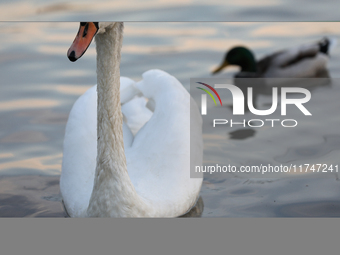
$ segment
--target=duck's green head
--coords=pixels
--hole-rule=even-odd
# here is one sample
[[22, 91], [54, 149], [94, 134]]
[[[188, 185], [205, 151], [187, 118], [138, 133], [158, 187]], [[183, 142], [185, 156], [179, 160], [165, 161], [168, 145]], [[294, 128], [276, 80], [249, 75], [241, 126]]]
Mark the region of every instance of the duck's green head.
[[239, 46], [233, 48], [226, 53], [224, 60], [220, 66], [212, 72], [215, 74], [219, 72], [226, 67], [230, 65], [236, 65], [241, 67], [241, 72], [255, 72], [257, 71], [255, 58], [252, 52], [248, 49], [245, 47]]

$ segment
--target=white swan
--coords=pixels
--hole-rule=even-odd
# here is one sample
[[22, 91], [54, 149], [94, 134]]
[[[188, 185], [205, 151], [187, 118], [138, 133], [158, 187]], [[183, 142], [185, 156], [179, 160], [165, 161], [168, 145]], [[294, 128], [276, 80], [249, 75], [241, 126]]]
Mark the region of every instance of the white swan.
[[[128, 78], [120, 77], [120, 58], [123, 23], [110, 23], [82, 22], [77, 35], [68, 53], [69, 60], [75, 61], [84, 53], [94, 36], [96, 40], [97, 60], [97, 86], [91, 88], [77, 100], [72, 109], [66, 127], [60, 189], [66, 210], [71, 217], [173, 217], [182, 215], [191, 209], [197, 200], [202, 183], [202, 178], [190, 178], [190, 133], [196, 137], [191, 148], [191, 158], [196, 165], [201, 165], [203, 152], [201, 123], [201, 118], [196, 105], [191, 103], [190, 95], [176, 78], [160, 70], [151, 70], [144, 73], [142, 81], [136, 83]], [[193, 107], [191, 111], [191, 132], [190, 129], [190, 107]], [[144, 96], [150, 99], [147, 106]], [[123, 122], [122, 109], [127, 125]], [[128, 125], [133, 129], [132, 133]]]

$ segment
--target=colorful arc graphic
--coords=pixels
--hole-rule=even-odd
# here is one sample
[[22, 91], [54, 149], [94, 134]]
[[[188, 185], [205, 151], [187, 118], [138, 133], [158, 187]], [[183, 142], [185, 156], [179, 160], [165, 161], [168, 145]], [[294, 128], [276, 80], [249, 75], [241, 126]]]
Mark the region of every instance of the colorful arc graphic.
[[[222, 102], [220, 97], [216, 90], [211, 86], [207, 84], [200, 82], [196, 82], [207, 87], [213, 91], [215, 93], [219, 100], [222, 107]], [[215, 105], [217, 105], [215, 100], [212, 94], [207, 90], [197, 87], [198, 88], [205, 91], [205, 92], [209, 94], [215, 103]]]
[[197, 88], [202, 90], [206, 92], [206, 93], [210, 95], [213, 100], [215, 104], [216, 105], [217, 105], [216, 101], [213, 96], [208, 90], [198, 87]]

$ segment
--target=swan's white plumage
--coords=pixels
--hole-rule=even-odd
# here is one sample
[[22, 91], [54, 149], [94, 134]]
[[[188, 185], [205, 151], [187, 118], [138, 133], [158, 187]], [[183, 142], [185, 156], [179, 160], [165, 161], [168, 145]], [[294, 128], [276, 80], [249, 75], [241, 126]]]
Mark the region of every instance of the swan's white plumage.
[[122, 112], [125, 118], [126, 123], [130, 129], [133, 135], [135, 135], [146, 122], [149, 121], [152, 115], [153, 114], [151, 110], [146, 107], [147, 101], [145, 97], [141, 96], [136, 96], [131, 100], [122, 105]]
[[[199, 138], [193, 141], [191, 152], [195, 164], [201, 165], [203, 146], [202, 141], [201, 118], [196, 105], [191, 105], [190, 95], [176, 78], [160, 70], [151, 70], [143, 74], [143, 80], [137, 83], [127, 78], [121, 77], [121, 95], [122, 111], [128, 125], [123, 124], [124, 142], [128, 173], [133, 184], [138, 194], [147, 201], [157, 204], [157, 208], [154, 209], [153, 216], [178, 216], [184, 213], [193, 206], [198, 196], [202, 182], [202, 178], [190, 178], [190, 132]], [[86, 213], [93, 188], [97, 150], [97, 98], [96, 85], [78, 99], [72, 108], [66, 128], [62, 172], [60, 183], [60, 187], [65, 206], [71, 217], [87, 217]], [[156, 105], [153, 113], [146, 106], [147, 98]], [[190, 127], [190, 106], [191, 110], [191, 130]]]
[[137, 95], [141, 93], [140, 92], [137, 88], [136, 89], [135, 82], [129, 78], [125, 77], [120, 77], [120, 100], [122, 104], [124, 104], [129, 101]]
[[[60, 183], [60, 189], [69, 214], [75, 217], [85, 217], [87, 208], [92, 191], [96, 164], [97, 146], [97, 94], [96, 90], [97, 86], [95, 85], [83, 94], [75, 103], [70, 113], [65, 132], [63, 155], [62, 172]], [[124, 138], [124, 145], [127, 149], [131, 144], [133, 140], [133, 136], [130, 130], [124, 122], [123, 126]], [[130, 79], [123, 77], [121, 79], [121, 87], [126, 88], [135, 83]]]

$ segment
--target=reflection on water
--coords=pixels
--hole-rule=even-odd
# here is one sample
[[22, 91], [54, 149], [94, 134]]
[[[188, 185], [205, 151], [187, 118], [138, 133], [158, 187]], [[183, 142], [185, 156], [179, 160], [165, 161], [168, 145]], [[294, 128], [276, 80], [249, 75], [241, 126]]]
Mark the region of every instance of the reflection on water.
[[[340, 191], [339, 186], [339, 182], [335, 179], [323, 178], [319, 176], [315, 178], [299, 178], [261, 179], [245, 180], [234, 178], [225, 178], [221, 184], [212, 184], [216, 180], [212, 176], [205, 179], [202, 191], [204, 202], [204, 209], [203, 216], [210, 217], [309, 217], [340, 217], [339, 199], [338, 195]], [[224, 188], [217, 188], [222, 186]]]
[[340, 213], [340, 204], [338, 200], [334, 200], [336, 201], [323, 201], [298, 203], [289, 205], [287, 205], [277, 208], [277, 215], [282, 215], [282, 217], [338, 217], [340, 216], [339, 211]]
[[196, 203], [190, 210], [190, 211], [185, 214], [179, 217], [201, 217], [204, 210], [204, 205], [202, 197], [199, 197]]
[[256, 131], [253, 129], [239, 129], [241, 130], [237, 130], [230, 132], [229, 133], [230, 139], [247, 139], [245, 138], [253, 137], [255, 135]]
[[324, 140], [322, 143], [309, 145], [298, 147], [293, 148], [295, 147], [288, 148], [287, 152], [284, 155], [280, 155], [274, 158], [278, 161], [278, 162], [283, 163], [293, 162], [301, 158], [308, 160], [308, 159], [317, 158], [321, 158], [329, 153], [334, 150], [340, 151], [340, 135], [326, 135], [324, 136]]
[[0, 141], [2, 143], [34, 143], [47, 141], [48, 139], [44, 134], [39, 132], [33, 131], [21, 131], [23, 132], [19, 132], [11, 134], [7, 136], [4, 136]]
[[339, 4], [331, 0], [315, 1], [311, 4], [301, 0], [296, 1], [290, 0], [259, 0], [255, 1], [249, 0], [240, 0], [236, 1], [228, 0], [212, 0], [208, 2], [203, 0], [179, 0], [165, 1], [149, 0], [139, 1], [135, 0], [129, 1], [118, 0], [114, 1], [110, 0], [100, 0], [95, 2], [88, 0], [75, 0], [71, 2], [67, 2], [63, 0], [39, 0], [29, 1], [18, 0], [14, 1], [4, 1], [0, 5], [0, 16], [2, 21], [69, 21], [90, 20], [105, 21], [109, 20], [130, 21], [265, 21], [311, 21], [338, 20], [336, 4]]
[[52, 107], [58, 105], [58, 102], [56, 101], [51, 100], [35, 99], [24, 99], [20, 100], [16, 100], [6, 101], [0, 102], [0, 111], [23, 109], [32, 108], [43, 108]]
[[[0, 23], [0, 178], [0, 217], [65, 217], [59, 195], [59, 177], [61, 169], [62, 145], [67, 118], [74, 101], [96, 82], [95, 47], [91, 45], [86, 55], [75, 65], [67, 60], [66, 52], [74, 37], [74, 31], [78, 29], [79, 23]], [[126, 22], [122, 53], [121, 74], [139, 81], [144, 71], [154, 68], [165, 70], [178, 78], [188, 90], [191, 77], [211, 77], [210, 73], [221, 60], [227, 49], [237, 44], [248, 45], [259, 58], [271, 52], [294, 45], [317, 40], [327, 35], [339, 38], [340, 28], [337, 23], [152, 23], [132, 23]], [[340, 107], [340, 85], [333, 82], [327, 86], [316, 86], [311, 90], [312, 98], [308, 108], [319, 121], [303, 120], [298, 127], [284, 134], [281, 129], [225, 128], [213, 134], [204, 134], [205, 154], [204, 164], [215, 164], [227, 159], [230, 164], [237, 165], [279, 164], [287, 162], [316, 164], [324, 162], [338, 164], [340, 138], [338, 129], [340, 121], [337, 111]], [[213, 174], [205, 176], [201, 194], [204, 205], [199, 203], [195, 214], [204, 217], [318, 217], [339, 216], [339, 179], [337, 174], [333, 173], [326, 176], [320, 176], [316, 174], [274, 175], [267, 178], [252, 178], [248, 175]], [[36, 1], [36, 6], [19, 2], [18, 18], [31, 17], [39, 6], [41, 17], [53, 14], [55, 18], [64, 17], [67, 8], [72, 8], [79, 3], [52, 6], [57, 3], [51, 1], [52, 8], [46, 1]], [[332, 53], [328, 68], [331, 79], [340, 78], [340, 47], [336, 47]], [[271, 91], [265, 87], [257, 91], [256, 106], [266, 110], [271, 102]], [[225, 71], [220, 77], [232, 79], [238, 70], [234, 68]], [[223, 105], [226, 118], [230, 118], [231, 109]], [[9, 3], [7, 9], [14, 5]]]
[[59, 177], [55, 177], [51, 176], [47, 177], [35, 176], [14, 176], [10, 177], [0, 177], [0, 216], [3, 217], [65, 217], [66, 215], [63, 210], [60, 200], [59, 191]]
[[[60, 172], [60, 166], [62, 154], [53, 155], [47, 156], [24, 159], [20, 160], [11, 156], [13, 155], [9, 153], [10, 157], [3, 157], [3, 162], [0, 163], [0, 172], [4, 175], [18, 175], [30, 173], [37, 173], [41, 174], [45, 172], [46, 173], [55, 174]], [[6, 162], [6, 158], [9, 160]]]
[[36, 12], [37, 15], [52, 13], [61, 12], [65, 12], [75, 10], [77, 10], [77, 8], [69, 3], [55, 3], [57, 4], [52, 4], [43, 6], [41, 7], [37, 7]]

